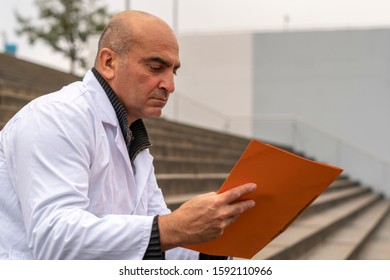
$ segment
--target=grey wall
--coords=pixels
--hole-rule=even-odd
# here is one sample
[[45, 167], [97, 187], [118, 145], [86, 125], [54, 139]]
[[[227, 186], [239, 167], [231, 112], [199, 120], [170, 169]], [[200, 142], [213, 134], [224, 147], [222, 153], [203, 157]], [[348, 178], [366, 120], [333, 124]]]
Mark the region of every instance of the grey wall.
[[171, 96], [171, 100], [164, 111], [164, 116], [170, 118], [189, 123], [215, 129], [224, 130], [229, 126], [229, 130], [235, 133], [248, 135], [252, 135], [252, 127], [250, 122], [238, 123], [232, 123], [228, 119], [243, 115], [248, 116], [252, 114], [252, 63], [252, 34], [248, 33], [238, 34], [206, 34], [184, 35], [179, 36], [181, 68], [176, 79], [176, 92]]
[[[390, 30], [345, 30], [343, 31], [331, 31], [271, 33], [260, 33], [254, 34], [253, 95], [254, 93], [253, 111], [254, 115], [292, 115], [309, 122], [351, 144], [375, 157], [390, 160]], [[264, 122], [254, 122], [254, 132], [256, 136], [276, 140], [278, 133], [264, 126]], [[371, 164], [366, 168], [356, 170], [359, 172], [377, 173], [378, 167]], [[317, 148], [317, 152], [325, 155], [332, 152], [326, 150], [324, 146]], [[311, 147], [311, 143], [305, 143], [301, 136], [298, 145]], [[308, 128], [299, 127], [298, 133], [310, 133]], [[380, 183], [384, 189], [383, 183], [388, 175], [382, 175]], [[388, 174], [390, 170], [383, 168], [379, 172]], [[345, 161], [357, 161], [350, 159], [345, 159], [343, 163], [350, 167]], [[272, 122], [283, 128], [280, 121]], [[343, 152], [337, 157], [346, 157]], [[286, 135], [284, 140], [289, 139]], [[381, 169], [383, 164], [378, 165]]]

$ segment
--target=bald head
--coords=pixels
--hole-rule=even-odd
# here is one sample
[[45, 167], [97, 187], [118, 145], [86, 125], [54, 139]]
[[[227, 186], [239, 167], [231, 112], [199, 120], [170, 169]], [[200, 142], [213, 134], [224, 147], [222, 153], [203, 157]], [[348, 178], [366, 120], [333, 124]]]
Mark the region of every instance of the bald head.
[[176, 37], [169, 25], [162, 20], [152, 15], [137, 11], [127, 11], [116, 15], [110, 21], [104, 31], [99, 42], [99, 49], [95, 63], [95, 67], [115, 93], [126, 109], [129, 124], [140, 118], [158, 117], [162, 115], [162, 110], [168, 100], [169, 96], [175, 89], [174, 76], [180, 67], [179, 48]]
[[154, 32], [148, 32], [152, 29], [159, 29], [163, 31], [163, 34], [159, 33], [162, 37], [164, 33], [174, 37], [174, 40], [176, 40], [174, 33], [167, 23], [161, 19], [146, 12], [130, 10], [132, 11], [125, 11], [117, 14], [110, 20], [103, 31], [98, 44], [98, 54], [96, 58], [95, 65], [96, 66], [100, 51], [104, 48], [108, 48], [116, 52], [120, 57], [124, 58], [131, 50], [135, 46], [142, 43], [143, 38], [150, 36]]

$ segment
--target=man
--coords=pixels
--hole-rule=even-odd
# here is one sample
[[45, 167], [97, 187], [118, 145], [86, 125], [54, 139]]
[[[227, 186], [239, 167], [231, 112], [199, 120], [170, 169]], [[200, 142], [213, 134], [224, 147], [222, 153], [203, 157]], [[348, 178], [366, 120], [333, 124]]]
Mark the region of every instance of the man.
[[222, 194], [211, 193], [193, 198], [171, 214], [167, 208], [157, 184], [149, 150], [150, 144], [141, 118], [159, 117], [174, 88], [174, 76], [180, 65], [178, 44], [174, 34], [167, 24], [157, 17], [138, 11], [127, 11], [118, 14], [110, 20], [100, 39], [94, 68], [87, 73], [82, 82], [77, 82], [65, 87], [59, 91], [34, 100], [14, 116], [0, 133], [0, 219], [2, 223], [0, 234], [0, 258], [7, 259], [198, 259], [200, 254], [179, 247], [188, 244], [200, 243], [211, 240], [222, 234], [224, 229], [232, 223], [238, 215], [254, 206], [254, 201], [237, 201], [240, 196], [255, 191], [255, 184], [245, 184]]

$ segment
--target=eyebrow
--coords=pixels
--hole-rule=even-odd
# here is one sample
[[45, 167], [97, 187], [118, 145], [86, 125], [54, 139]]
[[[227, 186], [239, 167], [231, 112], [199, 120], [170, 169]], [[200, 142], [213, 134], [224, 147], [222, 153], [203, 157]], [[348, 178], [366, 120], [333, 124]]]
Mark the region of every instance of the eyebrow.
[[[143, 59], [144, 61], [144, 62], [148, 63], [153, 62], [157, 62], [162, 64], [167, 67], [171, 67], [172, 65], [173, 64], [164, 59], [160, 57], [151, 57]], [[175, 70], [179, 69], [181, 65], [180, 64], [179, 62], [176, 66], [175, 64], [174, 70]]]

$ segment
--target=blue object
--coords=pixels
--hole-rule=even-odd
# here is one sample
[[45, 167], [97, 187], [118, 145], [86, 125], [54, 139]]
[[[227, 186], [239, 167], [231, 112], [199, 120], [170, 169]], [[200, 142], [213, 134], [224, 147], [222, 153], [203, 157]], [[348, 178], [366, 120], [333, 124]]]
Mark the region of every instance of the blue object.
[[16, 53], [17, 48], [16, 44], [9, 43], [5, 43], [4, 49], [5, 47], [5, 53], [12, 55], [15, 55]]

